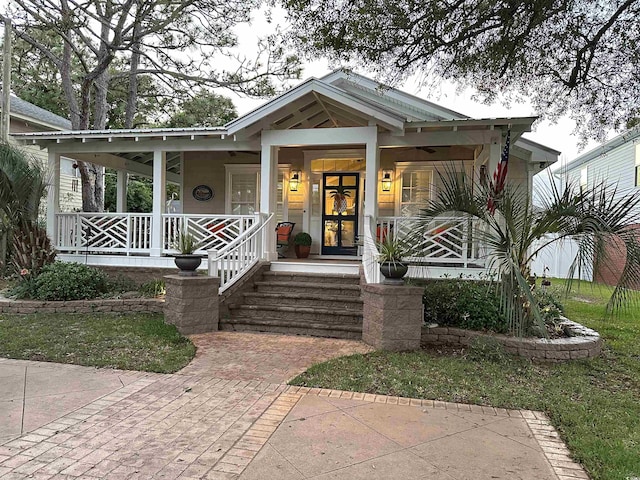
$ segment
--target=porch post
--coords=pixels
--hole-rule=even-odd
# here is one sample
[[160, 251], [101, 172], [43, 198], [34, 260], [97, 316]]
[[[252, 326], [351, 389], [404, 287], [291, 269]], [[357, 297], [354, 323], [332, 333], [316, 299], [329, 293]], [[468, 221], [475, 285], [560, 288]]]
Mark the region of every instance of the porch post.
[[117, 181], [116, 188], [117, 186], [116, 199], [116, 212], [121, 213], [127, 211], [127, 178], [128, 176], [127, 172], [118, 169], [117, 174]]
[[48, 155], [48, 169], [51, 175], [51, 181], [48, 186], [47, 195], [47, 233], [54, 245], [57, 245], [56, 236], [56, 215], [59, 210], [60, 171], [60, 154], [49, 150]]
[[[262, 146], [261, 153], [260, 201], [260, 212], [264, 214], [276, 213], [276, 195], [278, 170], [277, 166], [278, 160], [278, 154], [277, 147], [272, 146], [270, 143], [265, 142]], [[273, 226], [275, 225], [272, 221], [272, 225], [265, 226], [265, 232], [263, 244], [263, 259], [269, 261], [277, 260], [276, 237]]]
[[501, 142], [502, 140], [501, 136], [498, 136], [494, 138], [493, 137], [488, 149], [489, 156], [487, 164], [487, 175], [489, 176], [489, 180], [492, 181], [494, 173], [500, 161], [502, 148]]
[[162, 255], [163, 243], [163, 218], [162, 216], [165, 211], [166, 199], [166, 152], [159, 150], [154, 150], [153, 155], [153, 198], [152, 221], [152, 229], [151, 250], [150, 255], [158, 257]]
[[366, 162], [365, 169], [366, 173], [365, 186], [365, 198], [364, 213], [365, 217], [372, 217], [376, 219], [378, 215], [378, 173], [380, 166], [380, 156], [377, 139], [377, 133], [366, 142]]

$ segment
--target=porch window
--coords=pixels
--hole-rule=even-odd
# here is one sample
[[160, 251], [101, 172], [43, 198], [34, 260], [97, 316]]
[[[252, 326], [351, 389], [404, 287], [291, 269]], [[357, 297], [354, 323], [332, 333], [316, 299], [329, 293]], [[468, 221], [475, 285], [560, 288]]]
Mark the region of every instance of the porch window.
[[231, 194], [230, 203], [230, 213], [234, 215], [243, 215], [252, 214], [258, 211], [258, 193], [259, 181], [257, 172], [252, 173], [232, 173], [230, 176], [230, 190]]
[[400, 179], [399, 195], [397, 208], [399, 216], [410, 217], [418, 215], [421, 208], [424, 208], [426, 202], [431, 196], [433, 177], [433, 170], [428, 167], [412, 165], [403, 165], [397, 164], [398, 174], [396, 177]]
[[[226, 212], [235, 215], [248, 215], [256, 213], [260, 211], [260, 165], [237, 165], [225, 165], [227, 175], [226, 190]], [[288, 215], [287, 202], [287, 180], [289, 165], [279, 167], [277, 180], [276, 203], [276, 215], [277, 221], [281, 221], [286, 220]]]

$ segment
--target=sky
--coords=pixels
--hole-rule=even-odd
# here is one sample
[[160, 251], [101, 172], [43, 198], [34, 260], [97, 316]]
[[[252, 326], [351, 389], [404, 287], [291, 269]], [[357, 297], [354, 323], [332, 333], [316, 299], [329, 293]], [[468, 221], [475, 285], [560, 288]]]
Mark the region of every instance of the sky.
[[[414, 77], [403, 84], [394, 85], [394, 87], [466, 115], [476, 118], [529, 116], [536, 115], [530, 104], [511, 104], [508, 108], [498, 103], [487, 105], [473, 100], [473, 92], [470, 88], [462, 92], [458, 92], [455, 85], [449, 82], [442, 83], [437, 91], [430, 91], [422, 87]], [[596, 142], [591, 142], [581, 148], [579, 138], [573, 134], [575, 123], [566, 116], [555, 123], [541, 121], [534, 123], [534, 131], [525, 135], [528, 138], [562, 152], [561, 159], [557, 167], [573, 159], [598, 145]], [[272, 22], [268, 22], [264, 11], [254, 13], [251, 24], [240, 25], [235, 28], [239, 41], [237, 52], [251, 59], [256, 49], [257, 39], [273, 32], [275, 26], [286, 29], [286, 18], [282, 9], [274, 9], [271, 14]], [[315, 60], [304, 62], [301, 81], [310, 77], [322, 77], [334, 69], [324, 58]], [[234, 102], [240, 115], [244, 114], [264, 103], [266, 99], [259, 99], [243, 97], [231, 92], [225, 92]], [[0, 11], [4, 11], [9, 0], [0, 0]], [[368, 72], [358, 70], [357, 73], [368, 76]], [[287, 86], [294, 86], [298, 81], [291, 81]], [[220, 66], [224, 66], [223, 60]]]
[[[513, 103], [508, 107], [498, 103], [488, 105], [473, 100], [474, 92], [471, 88], [458, 93], [455, 83], [443, 82], [437, 92], [420, 86], [416, 76], [403, 84], [393, 85], [394, 87], [463, 114], [476, 118], [535, 116], [535, 112], [530, 103], [517, 104]], [[553, 168], [557, 168], [595, 147], [600, 143], [592, 141], [581, 147], [579, 137], [573, 133], [576, 126], [574, 121], [566, 116], [553, 123], [546, 121], [539, 121], [534, 124], [534, 131], [523, 135], [532, 140], [562, 152], [560, 160]], [[248, 55], [255, 47], [256, 39], [271, 32], [277, 23], [281, 28], [286, 28], [286, 15], [281, 9], [272, 10], [273, 23], [269, 24], [265, 19], [265, 15], [255, 15], [251, 25], [239, 26], [236, 30], [239, 40], [239, 50]], [[302, 80], [312, 77], [320, 78], [338, 66], [331, 66], [324, 58], [303, 64]], [[239, 114], [243, 114], [261, 105], [266, 100], [246, 98], [235, 95], [230, 95], [233, 99]], [[370, 76], [366, 71], [355, 70], [360, 74]], [[613, 131], [607, 138], [615, 136]], [[292, 86], [298, 82], [291, 82]]]

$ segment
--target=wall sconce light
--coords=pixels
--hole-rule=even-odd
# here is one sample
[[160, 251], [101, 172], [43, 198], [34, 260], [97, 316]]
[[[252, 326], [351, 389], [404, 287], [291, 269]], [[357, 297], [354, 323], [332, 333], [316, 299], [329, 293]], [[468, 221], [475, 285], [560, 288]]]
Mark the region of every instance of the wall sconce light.
[[294, 171], [291, 176], [289, 182], [290, 191], [295, 192], [297, 193], [300, 182], [300, 172], [298, 171]]
[[385, 170], [383, 174], [381, 182], [382, 186], [382, 191], [385, 192], [389, 192], [391, 189], [392, 182], [391, 171]]

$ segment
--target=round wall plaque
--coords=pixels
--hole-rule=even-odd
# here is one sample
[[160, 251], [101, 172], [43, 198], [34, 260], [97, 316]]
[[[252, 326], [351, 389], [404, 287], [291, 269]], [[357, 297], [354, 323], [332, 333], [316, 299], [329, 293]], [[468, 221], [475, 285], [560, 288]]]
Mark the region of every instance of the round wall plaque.
[[194, 198], [199, 201], [207, 201], [213, 198], [215, 194], [212, 188], [206, 185], [197, 185], [193, 190], [192, 194]]

